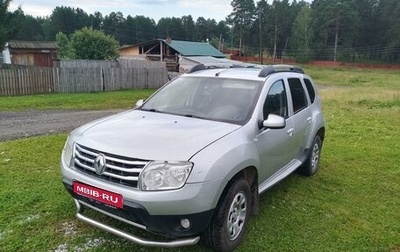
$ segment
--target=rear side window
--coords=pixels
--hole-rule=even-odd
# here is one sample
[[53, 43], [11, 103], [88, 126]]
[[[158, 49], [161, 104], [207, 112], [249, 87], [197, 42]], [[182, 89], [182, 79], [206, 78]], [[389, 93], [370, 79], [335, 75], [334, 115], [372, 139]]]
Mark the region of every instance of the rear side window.
[[306, 86], [311, 102], [312, 103], [314, 103], [315, 99], [315, 91], [313, 86], [310, 80], [308, 79], [304, 79], [304, 82]]
[[294, 114], [295, 114], [303, 109], [307, 107], [307, 101], [304, 88], [303, 87], [301, 83], [300, 79], [296, 78], [288, 78], [289, 86], [292, 98], [293, 108]]

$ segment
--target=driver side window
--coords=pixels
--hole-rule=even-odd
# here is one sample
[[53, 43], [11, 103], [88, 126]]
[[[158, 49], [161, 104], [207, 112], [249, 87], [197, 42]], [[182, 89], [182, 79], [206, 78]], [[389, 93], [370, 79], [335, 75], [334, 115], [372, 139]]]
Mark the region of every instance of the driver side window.
[[264, 120], [266, 120], [269, 114], [275, 114], [283, 117], [286, 118], [288, 117], [288, 113], [287, 98], [283, 80], [279, 80], [273, 84], [268, 92], [263, 108], [263, 112]]

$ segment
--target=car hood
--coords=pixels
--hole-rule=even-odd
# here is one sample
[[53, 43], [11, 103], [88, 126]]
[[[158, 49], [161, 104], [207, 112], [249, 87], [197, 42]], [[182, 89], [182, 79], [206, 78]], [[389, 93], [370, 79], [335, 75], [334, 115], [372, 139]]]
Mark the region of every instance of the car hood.
[[235, 130], [242, 126], [228, 123], [207, 120], [153, 112], [149, 112], [137, 110], [133, 110], [127, 112], [92, 122], [79, 128], [72, 133], [72, 136], [77, 143], [103, 152], [129, 157], [148, 160], [168, 160], [181, 161], [188, 160], [200, 150], [215, 141]]

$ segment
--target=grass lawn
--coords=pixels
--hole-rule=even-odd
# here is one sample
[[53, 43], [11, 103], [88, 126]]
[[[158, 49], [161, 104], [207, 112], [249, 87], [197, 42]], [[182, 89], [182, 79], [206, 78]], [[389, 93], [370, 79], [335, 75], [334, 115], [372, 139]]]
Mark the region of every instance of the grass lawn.
[[[320, 91], [322, 97], [327, 126], [326, 140], [323, 147], [322, 160], [319, 172], [311, 178], [304, 177], [294, 174], [269, 190], [261, 196], [260, 215], [251, 218], [243, 245], [236, 251], [383, 251], [396, 252], [400, 251], [400, 78], [398, 71], [328, 69], [306, 68], [311, 76], [316, 75], [316, 82], [322, 84]], [[66, 135], [61, 134], [4, 142], [0, 142], [0, 251], [206, 251], [200, 245], [177, 249], [161, 249], [141, 247], [76, 220], [74, 203], [61, 184], [59, 168], [59, 159]], [[132, 103], [136, 91], [124, 91], [111, 94], [116, 101], [125, 99]], [[363, 77], [362, 81], [345, 84], [339, 80], [349, 81], [349, 75]], [[384, 78], [370, 81], [368, 77], [375, 74]], [[0, 110], [7, 109], [0, 97]], [[85, 100], [95, 94], [82, 95], [81, 99]], [[26, 97], [25, 107], [29, 109], [28, 100], [36, 98]], [[108, 100], [107, 93], [100, 100]], [[52, 101], [57, 104], [56, 94]], [[97, 98], [90, 98], [97, 104]], [[319, 69], [325, 73], [319, 75]], [[47, 108], [48, 104], [41, 107]]]
[[107, 92], [91, 93], [63, 94], [49, 94], [25, 96], [0, 97], [0, 111], [20, 111], [32, 109], [42, 110], [51, 109], [64, 109], [87, 110], [104, 110], [108, 109], [131, 108], [135, 105], [136, 101], [141, 99], [145, 99], [151, 95], [155, 90], [155, 89], [144, 90], [131, 90]]

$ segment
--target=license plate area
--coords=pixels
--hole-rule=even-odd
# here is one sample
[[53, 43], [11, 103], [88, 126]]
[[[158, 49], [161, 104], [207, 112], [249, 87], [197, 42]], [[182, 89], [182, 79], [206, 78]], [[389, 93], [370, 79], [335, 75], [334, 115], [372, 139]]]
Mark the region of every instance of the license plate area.
[[122, 195], [112, 192], [95, 187], [75, 181], [73, 183], [73, 192], [78, 195], [80, 195], [87, 198], [92, 199], [101, 203], [118, 208], [123, 208], [123, 199]]

